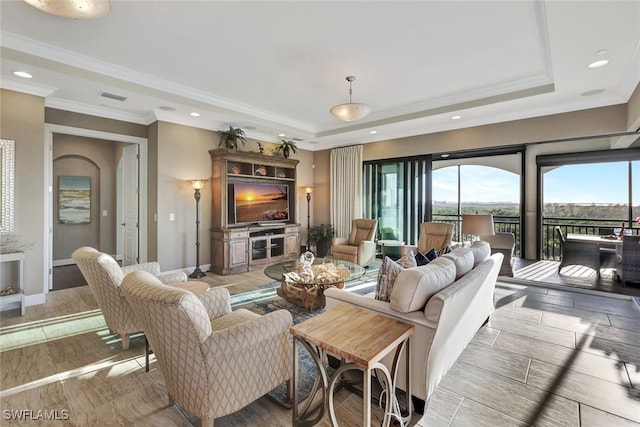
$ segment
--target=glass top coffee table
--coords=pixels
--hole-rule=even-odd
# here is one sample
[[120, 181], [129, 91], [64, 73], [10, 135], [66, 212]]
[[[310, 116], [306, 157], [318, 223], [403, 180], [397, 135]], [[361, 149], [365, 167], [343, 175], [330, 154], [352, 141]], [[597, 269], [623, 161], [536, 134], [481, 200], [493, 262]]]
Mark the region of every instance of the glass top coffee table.
[[335, 287], [342, 289], [345, 283], [362, 277], [366, 270], [359, 265], [340, 260], [321, 259], [315, 260], [311, 266], [311, 274], [303, 269], [300, 261], [290, 261], [282, 262], [266, 267], [264, 273], [272, 279], [281, 281], [281, 285], [277, 290], [277, 294], [291, 302], [302, 306], [309, 310], [314, 310], [325, 307], [324, 289]]

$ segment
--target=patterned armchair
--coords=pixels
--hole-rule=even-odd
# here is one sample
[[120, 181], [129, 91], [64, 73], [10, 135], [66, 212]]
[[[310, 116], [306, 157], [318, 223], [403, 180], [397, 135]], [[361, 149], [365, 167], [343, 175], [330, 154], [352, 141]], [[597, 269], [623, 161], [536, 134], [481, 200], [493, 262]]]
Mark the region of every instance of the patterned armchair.
[[332, 257], [337, 260], [342, 260], [354, 263], [363, 266], [367, 266], [374, 261], [376, 254], [376, 244], [374, 241], [377, 225], [377, 220], [373, 219], [353, 219], [352, 226], [350, 234], [348, 238], [332, 238]]
[[142, 327], [121, 292], [120, 285], [125, 275], [131, 272], [140, 270], [148, 272], [159, 277], [163, 283], [187, 282], [187, 275], [182, 272], [177, 273], [161, 274], [159, 264], [155, 262], [145, 263], [122, 267], [109, 255], [101, 252], [91, 247], [82, 247], [73, 252], [72, 257], [77, 264], [84, 277], [95, 296], [107, 324], [111, 331], [120, 335], [123, 349], [128, 351], [130, 334], [142, 331]]
[[189, 291], [164, 285], [151, 274], [144, 272], [135, 272], [126, 276], [121, 287], [122, 291], [130, 305], [138, 314], [165, 381], [171, 404], [175, 403], [201, 418], [201, 425], [213, 426], [214, 419], [237, 411], [289, 379], [292, 372], [292, 346], [289, 340], [289, 329], [292, 323], [291, 314], [285, 310], [278, 310], [262, 316], [244, 309], [231, 312], [229, 291], [224, 288], [213, 288], [198, 297]]

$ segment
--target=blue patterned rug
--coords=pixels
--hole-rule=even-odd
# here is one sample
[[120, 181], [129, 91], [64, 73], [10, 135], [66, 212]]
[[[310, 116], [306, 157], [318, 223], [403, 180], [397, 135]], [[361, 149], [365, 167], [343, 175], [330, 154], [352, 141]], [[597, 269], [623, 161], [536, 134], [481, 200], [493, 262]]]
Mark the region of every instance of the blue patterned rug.
[[[247, 309], [262, 315], [279, 309], [287, 309], [292, 315], [294, 325], [325, 311], [324, 308], [312, 311], [286, 300], [276, 294], [276, 289], [280, 286], [280, 282], [276, 281], [251, 291], [231, 296], [231, 303], [233, 311], [239, 308]], [[299, 385], [299, 398], [302, 400], [308, 396], [311, 390], [317, 370], [312, 358], [308, 352], [303, 346], [299, 346], [300, 350], [299, 357], [300, 368]], [[377, 268], [367, 270], [364, 276], [357, 280], [345, 284], [344, 290], [362, 295], [375, 291], [377, 275]], [[287, 396], [285, 384], [283, 384], [268, 394], [278, 401], [285, 401]], [[333, 372], [329, 369], [329, 375]]]

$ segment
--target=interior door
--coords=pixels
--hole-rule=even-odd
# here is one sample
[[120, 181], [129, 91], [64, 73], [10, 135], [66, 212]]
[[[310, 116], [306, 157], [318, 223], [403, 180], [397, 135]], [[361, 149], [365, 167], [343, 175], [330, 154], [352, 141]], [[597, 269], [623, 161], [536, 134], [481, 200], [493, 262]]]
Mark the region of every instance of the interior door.
[[138, 157], [138, 144], [132, 144], [123, 148], [123, 164], [122, 179], [123, 183], [122, 206], [122, 214], [123, 216], [121, 224], [123, 228], [123, 265], [129, 265], [138, 263], [139, 239], [139, 180]]

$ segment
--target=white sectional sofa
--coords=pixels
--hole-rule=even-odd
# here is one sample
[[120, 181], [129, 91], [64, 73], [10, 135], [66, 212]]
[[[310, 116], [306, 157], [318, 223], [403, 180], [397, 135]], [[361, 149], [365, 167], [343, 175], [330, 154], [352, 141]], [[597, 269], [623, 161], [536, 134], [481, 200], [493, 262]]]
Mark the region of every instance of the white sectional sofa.
[[[353, 304], [415, 325], [416, 329], [410, 340], [411, 361], [412, 395], [426, 403], [438, 384], [492, 312], [494, 305], [494, 289], [503, 258], [500, 252], [490, 256], [490, 246], [485, 242], [476, 242], [468, 248], [458, 248], [424, 266], [405, 269], [398, 274], [389, 302], [376, 300], [373, 293], [363, 296], [337, 289], [327, 289], [325, 293], [327, 309], [338, 304]], [[397, 387], [406, 391], [404, 375], [398, 374]], [[390, 368], [393, 359], [390, 355], [383, 362]], [[405, 372], [404, 356], [398, 371]]]

